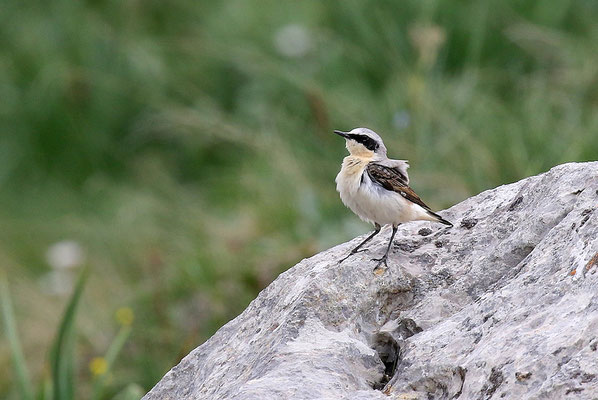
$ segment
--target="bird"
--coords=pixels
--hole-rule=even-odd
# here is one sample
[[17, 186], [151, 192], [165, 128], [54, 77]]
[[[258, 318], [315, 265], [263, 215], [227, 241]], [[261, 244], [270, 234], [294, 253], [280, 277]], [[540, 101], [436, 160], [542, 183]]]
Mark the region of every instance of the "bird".
[[381, 137], [375, 132], [367, 128], [356, 128], [348, 132], [334, 130], [335, 134], [345, 138], [346, 147], [350, 154], [343, 159], [341, 170], [336, 177], [336, 188], [344, 205], [350, 209], [361, 219], [374, 225], [375, 230], [346, 256], [339, 263], [359, 252], [362, 247], [378, 234], [384, 225], [392, 225], [392, 233], [386, 251], [382, 257], [371, 259], [378, 262], [375, 271], [383, 264], [388, 267], [387, 261], [389, 252], [399, 225], [406, 222], [417, 220], [421, 220], [438, 222], [452, 227], [453, 224], [431, 210], [420, 198], [409, 185], [409, 177], [407, 171], [409, 167], [408, 161], [389, 159], [387, 155], [387, 150]]

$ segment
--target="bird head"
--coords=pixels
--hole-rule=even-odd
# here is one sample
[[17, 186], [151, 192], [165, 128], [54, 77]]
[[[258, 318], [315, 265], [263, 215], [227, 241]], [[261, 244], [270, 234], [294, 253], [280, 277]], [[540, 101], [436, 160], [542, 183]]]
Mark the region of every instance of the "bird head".
[[346, 147], [350, 154], [354, 156], [371, 158], [376, 159], [380, 158], [381, 159], [386, 157], [387, 150], [380, 136], [373, 131], [367, 128], [356, 128], [348, 132], [336, 130], [333, 132], [347, 139], [346, 140]]

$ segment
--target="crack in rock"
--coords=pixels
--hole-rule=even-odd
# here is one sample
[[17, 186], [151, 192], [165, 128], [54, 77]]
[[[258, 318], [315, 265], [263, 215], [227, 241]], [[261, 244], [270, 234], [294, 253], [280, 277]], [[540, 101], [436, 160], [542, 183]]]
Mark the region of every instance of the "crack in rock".
[[485, 383], [481, 390], [481, 395], [480, 400], [486, 400], [492, 398], [492, 397], [496, 391], [501, 385], [505, 379], [502, 373], [499, 368], [493, 366], [487, 383]]

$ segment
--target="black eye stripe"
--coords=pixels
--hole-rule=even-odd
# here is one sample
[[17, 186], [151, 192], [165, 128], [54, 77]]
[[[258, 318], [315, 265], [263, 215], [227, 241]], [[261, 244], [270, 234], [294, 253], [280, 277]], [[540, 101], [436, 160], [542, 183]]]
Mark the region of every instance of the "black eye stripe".
[[376, 151], [379, 146], [379, 145], [376, 140], [373, 139], [368, 136], [359, 134], [350, 134], [349, 137], [354, 140], [364, 145], [367, 149], [372, 151]]

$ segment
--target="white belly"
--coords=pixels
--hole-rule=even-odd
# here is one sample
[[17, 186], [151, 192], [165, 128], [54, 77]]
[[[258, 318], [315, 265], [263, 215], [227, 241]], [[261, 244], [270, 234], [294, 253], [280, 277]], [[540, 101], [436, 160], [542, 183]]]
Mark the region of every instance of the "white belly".
[[399, 194], [385, 189], [379, 185], [372, 182], [366, 173], [362, 183], [361, 174], [346, 174], [341, 170], [336, 179], [337, 185], [337, 190], [340, 194], [342, 202], [364, 221], [371, 223], [377, 223], [381, 225], [392, 224], [398, 224], [414, 220], [433, 220], [426, 210], [419, 206], [409, 201]]

